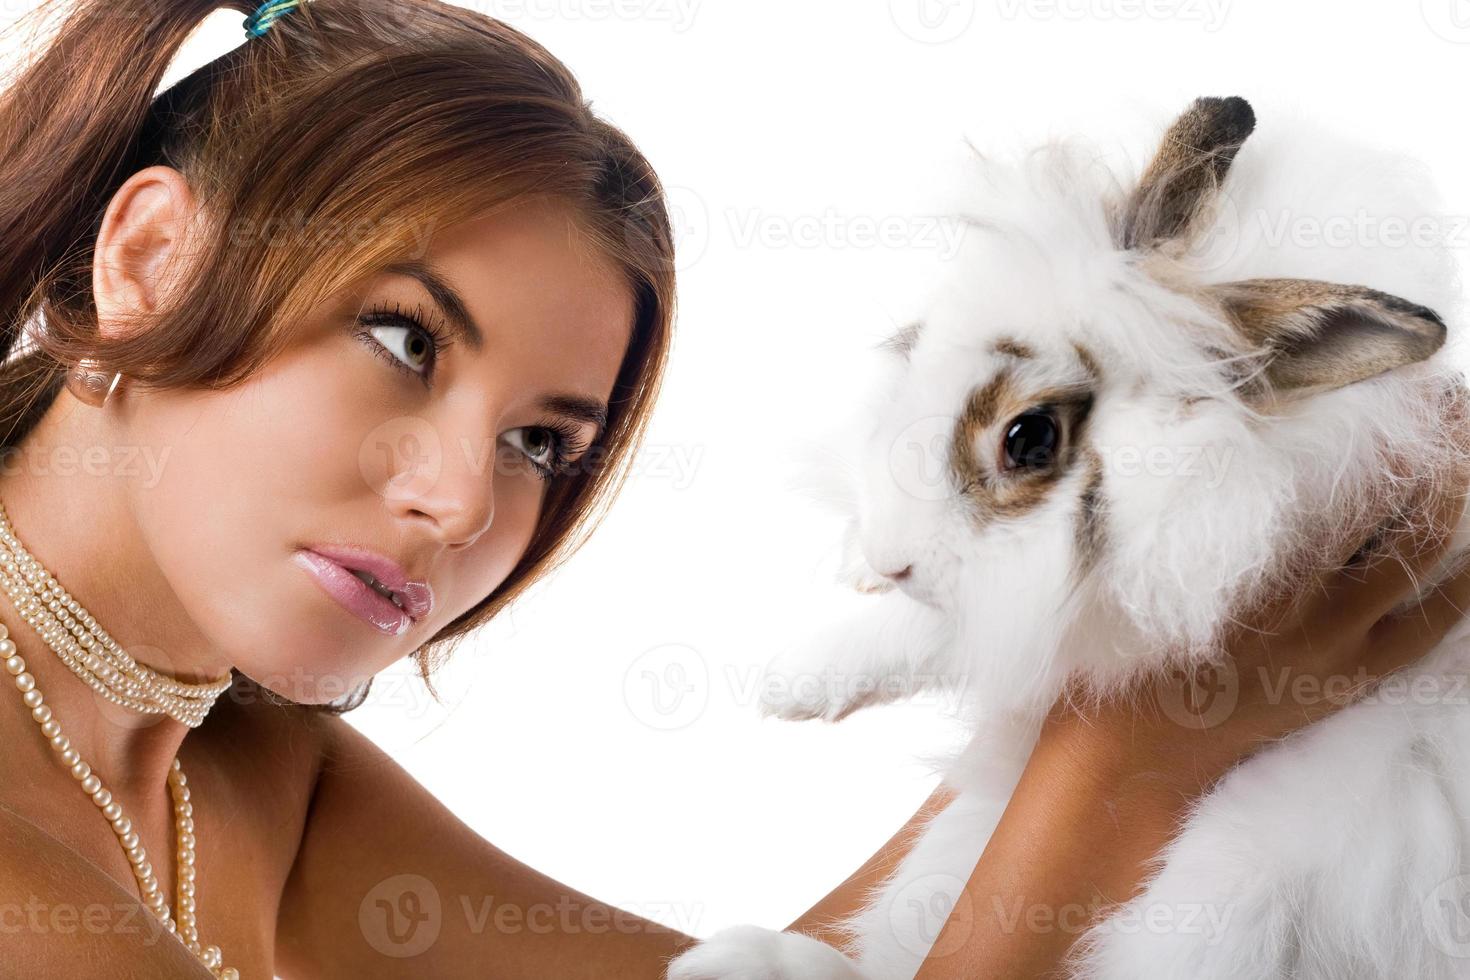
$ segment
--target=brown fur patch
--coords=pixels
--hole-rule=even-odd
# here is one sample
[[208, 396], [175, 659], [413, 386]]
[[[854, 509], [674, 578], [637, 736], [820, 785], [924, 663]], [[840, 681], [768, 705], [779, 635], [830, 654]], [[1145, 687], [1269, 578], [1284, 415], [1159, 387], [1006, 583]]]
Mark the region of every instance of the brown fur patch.
[[[974, 391], [957, 420], [951, 438], [950, 469], [972, 506], [972, 519], [978, 527], [995, 518], [1016, 518], [1036, 508], [1074, 465], [1094, 396], [1090, 387], [1085, 385], [1060, 386], [1036, 392], [1022, 391], [1010, 369], [1005, 369]], [[1028, 410], [1048, 407], [1055, 417], [1059, 432], [1058, 452], [1050, 464], [1041, 468], [1001, 471], [997, 459], [1003, 434], [992, 430], [997, 423], [1006, 422]]]
[[1080, 497], [1075, 536], [1075, 548], [1078, 559], [1076, 565], [1079, 574], [1090, 570], [1101, 556], [1105, 542], [1104, 519], [1101, 509], [1103, 501], [1101, 493], [1103, 477], [1102, 458], [1090, 448], [1085, 453], [1087, 473], [1085, 485]]
[[992, 347], [994, 353], [1006, 355], [1022, 359], [1031, 359], [1036, 356], [1034, 350], [1029, 346], [1013, 338], [1006, 337], [997, 340]]
[[1073, 342], [1072, 347], [1087, 374], [1089, 383], [1095, 387], [1102, 380], [1102, 371], [1098, 360], [1087, 347], [1077, 342]]
[[922, 328], [922, 321], [915, 321], [904, 326], [878, 345], [884, 349], [904, 357], [908, 357], [915, 346]]
[[976, 455], [975, 444], [978, 437], [995, 422], [1002, 408], [1013, 403], [1020, 397], [1009, 369], [1004, 369], [971, 394], [956, 423], [952, 439], [950, 465], [961, 486], [967, 487], [984, 479], [988, 468]]

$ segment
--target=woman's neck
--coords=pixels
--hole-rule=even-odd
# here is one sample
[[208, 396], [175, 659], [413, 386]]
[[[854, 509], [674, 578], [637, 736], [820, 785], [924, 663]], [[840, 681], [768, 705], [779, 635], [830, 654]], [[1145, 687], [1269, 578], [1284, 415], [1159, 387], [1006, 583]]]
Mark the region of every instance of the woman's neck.
[[[0, 470], [0, 495], [16, 536], [26, 549], [136, 662], [184, 681], [202, 681], [223, 677], [231, 665], [207, 644], [152, 559], [133, 517], [128, 497], [141, 471], [125, 465], [108, 433], [105, 413], [80, 404], [64, 390], [32, 432], [4, 457]], [[0, 616], [70, 743], [108, 786], [147, 793], [166, 792], [167, 772], [189, 728], [166, 715], [146, 714], [105, 700], [69, 669], [19, 615], [8, 598], [0, 598]], [[0, 711], [26, 712], [17, 691], [9, 705], [0, 702]]]

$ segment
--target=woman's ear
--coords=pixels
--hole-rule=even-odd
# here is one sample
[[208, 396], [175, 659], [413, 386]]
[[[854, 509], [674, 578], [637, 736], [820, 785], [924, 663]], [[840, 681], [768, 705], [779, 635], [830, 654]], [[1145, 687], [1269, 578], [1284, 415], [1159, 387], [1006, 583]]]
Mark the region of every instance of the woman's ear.
[[1407, 364], [1427, 359], [1444, 344], [1447, 332], [1444, 322], [1434, 311], [1390, 294], [1360, 286], [1303, 279], [1260, 278], [1208, 286], [1205, 293], [1217, 302], [1238, 331], [1254, 346], [1270, 353], [1263, 375], [1272, 392], [1299, 394], [1338, 388]]
[[93, 257], [93, 285], [100, 330], [106, 336], [117, 331], [113, 324], [135, 314], [153, 312], [163, 305], [185, 252], [197, 213], [194, 196], [181, 172], [162, 165], [143, 168], [129, 177], [111, 198], [100, 225]]

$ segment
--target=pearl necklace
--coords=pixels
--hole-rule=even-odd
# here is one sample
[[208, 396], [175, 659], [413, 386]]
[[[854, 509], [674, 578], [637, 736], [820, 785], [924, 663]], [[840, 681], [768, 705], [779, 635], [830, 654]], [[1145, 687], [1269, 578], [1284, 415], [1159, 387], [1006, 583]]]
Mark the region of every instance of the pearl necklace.
[[[201, 946], [198, 936], [196, 910], [195, 828], [189, 787], [176, 756], [167, 777], [173, 802], [177, 856], [176, 911], [171, 913], [141, 842], [123, 808], [70, 743], [9, 636], [9, 628], [0, 621], [0, 655], [25, 704], [62, 765], [68, 769], [81, 788], [109, 822], [130, 863], [144, 903], [219, 980], [240, 980], [237, 969], [223, 966], [221, 949], [215, 945]], [[21, 614], [65, 662], [64, 649], [82, 663], [88, 662], [74, 653], [77, 643], [63, 644], [56, 629], [43, 629], [61, 616], [77, 637], [94, 641], [80, 645], [84, 648], [110, 640], [95, 622], [18, 544], [0, 506], [0, 540], [10, 551], [0, 550], [0, 568], [6, 591]], [[32, 576], [51, 584], [37, 595], [24, 595], [12, 584], [18, 565], [27, 570], [20, 574], [29, 581]], [[133, 678], [150, 674], [184, 688], [189, 687], [139, 664], [140, 671]], [[16, 560], [19, 553], [34, 569]], [[49, 622], [36, 608], [51, 613]], [[72, 614], [86, 627], [75, 626]], [[125, 704], [119, 697], [108, 699]]]
[[185, 683], [136, 662], [115, 641], [20, 543], [0, 502], [0, 587], [8, 593], [21, 616], [37, 630], [62, 661], [104, 699], [142, 713], [164, 713], [193, 729], [199, 726], [216, 699], [231, 685], [232, 676], [200, 683]]

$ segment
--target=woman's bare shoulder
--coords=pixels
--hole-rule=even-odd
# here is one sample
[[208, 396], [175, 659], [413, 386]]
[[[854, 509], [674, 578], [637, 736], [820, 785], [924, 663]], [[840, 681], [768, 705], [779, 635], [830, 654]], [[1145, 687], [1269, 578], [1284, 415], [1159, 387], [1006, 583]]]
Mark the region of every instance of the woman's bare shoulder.
[[108, 964], [109, 975], [158, 977], [167, 980], [207, 980], [210, 974], [137, 899], [127, 893], [101, 869], [40, 826], [0, 802], [0, 861], [0, 921], [6, 934], [4, 959], [6, 976], [69, 976], [96, 973], [100, 964]]

